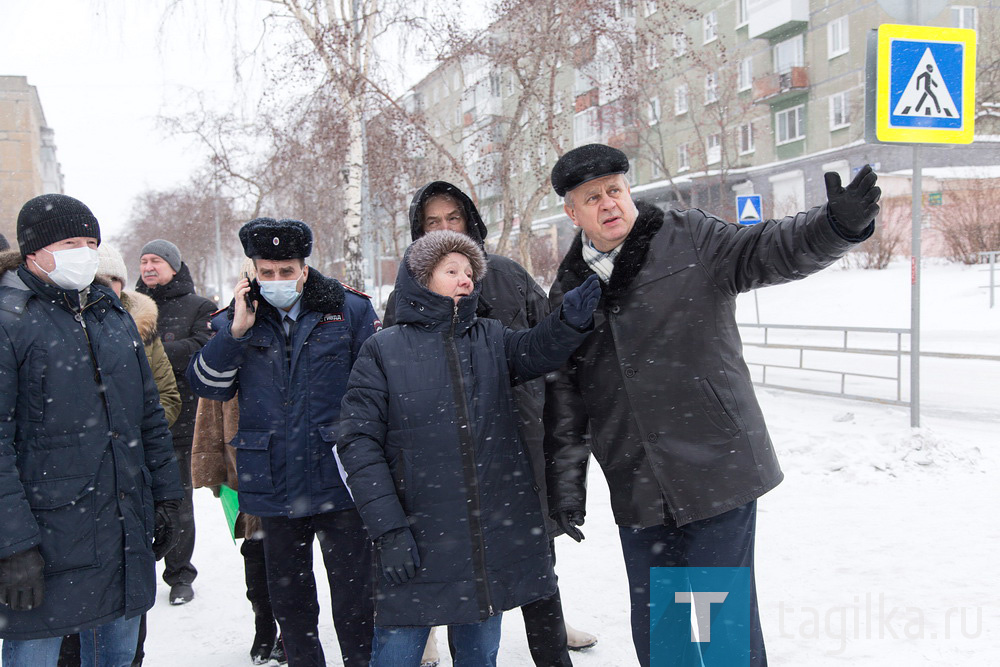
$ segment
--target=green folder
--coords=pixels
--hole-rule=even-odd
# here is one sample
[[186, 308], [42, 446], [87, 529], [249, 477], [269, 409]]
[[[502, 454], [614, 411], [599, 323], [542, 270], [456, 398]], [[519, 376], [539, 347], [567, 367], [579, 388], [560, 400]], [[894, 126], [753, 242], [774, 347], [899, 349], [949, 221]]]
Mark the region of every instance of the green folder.
[[235, 526], [239, 511], [238, 492], [224, 484], [220, 485], [220, 494], [219, 496], [228, 525], [230, 534], [235, 545]]

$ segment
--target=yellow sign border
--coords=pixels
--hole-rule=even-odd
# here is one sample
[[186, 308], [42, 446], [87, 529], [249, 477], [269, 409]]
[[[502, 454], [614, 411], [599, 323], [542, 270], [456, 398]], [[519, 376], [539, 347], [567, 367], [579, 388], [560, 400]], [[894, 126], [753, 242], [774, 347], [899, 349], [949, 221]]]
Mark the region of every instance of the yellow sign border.
[[[976, 30], [968, 29], [892, 24], [883, 24], [878, 27], [876, 105], [876, 135], [879, 141], [890, 142], [967, 144], [973, 142], [975, 109], [976, 47]], [[905, 40], [927, 42], [960, 43], [964, 46], [962, 81], [962, 126], [956, 129], [936, 128], [900, 128], [890, 126], [890, 47], [893, 40]]]

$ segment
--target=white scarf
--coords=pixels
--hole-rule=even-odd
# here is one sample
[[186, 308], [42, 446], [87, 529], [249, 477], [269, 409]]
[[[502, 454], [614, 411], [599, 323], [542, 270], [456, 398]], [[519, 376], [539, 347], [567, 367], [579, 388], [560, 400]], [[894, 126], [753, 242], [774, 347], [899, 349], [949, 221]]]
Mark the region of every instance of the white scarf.
[[605, 284], [609, 283], [610, 278], [614, 268], [614, 263], [621, 249], [622, 245], [620, 245], [606, 253], [602, 252], [595, 248], [585, 233], [581, 229], [582, 243], [582, 255], [585, 262], [598, 276]]

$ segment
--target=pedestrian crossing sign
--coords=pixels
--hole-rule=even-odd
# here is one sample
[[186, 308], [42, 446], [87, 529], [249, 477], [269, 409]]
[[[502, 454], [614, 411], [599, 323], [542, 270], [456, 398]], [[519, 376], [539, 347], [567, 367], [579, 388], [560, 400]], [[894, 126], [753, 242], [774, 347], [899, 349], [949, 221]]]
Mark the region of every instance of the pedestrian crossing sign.
[[922, 26], [885, 24], [878, 27], [876, 102], [875, 115], [877, 140], [888, 142], [927, 143], [971, 143], [973, 139], [975, 92], [976, 36], [975, 30]]
[[762, 220], [762, 199], [760, 194], [751, 194], [749, 195], [739, 195], [736, 197], [738, 220], [740, 224], [754, 224]]

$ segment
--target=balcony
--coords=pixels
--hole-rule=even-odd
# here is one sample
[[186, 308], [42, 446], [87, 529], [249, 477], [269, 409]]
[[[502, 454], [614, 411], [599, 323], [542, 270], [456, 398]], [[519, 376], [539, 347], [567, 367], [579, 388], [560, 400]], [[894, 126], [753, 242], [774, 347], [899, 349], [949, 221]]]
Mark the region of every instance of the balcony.
[[808, 24], [809, 16], [809, 0], [749, 0], [748, 5], [748, 38], [772, 38], [787, 32], [804, 27]]
[[809, 87], [809, 79], [807, 67], [801, 66], [792, 68], [788, 71], [783, 73], [775, 73], [755, 78], [752, 87], [753, 103], [765, 102], [772, 104], [790, 97], [807, 91]]

